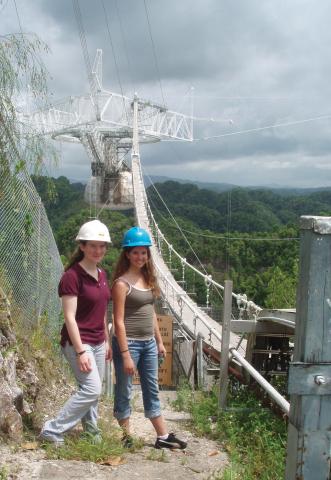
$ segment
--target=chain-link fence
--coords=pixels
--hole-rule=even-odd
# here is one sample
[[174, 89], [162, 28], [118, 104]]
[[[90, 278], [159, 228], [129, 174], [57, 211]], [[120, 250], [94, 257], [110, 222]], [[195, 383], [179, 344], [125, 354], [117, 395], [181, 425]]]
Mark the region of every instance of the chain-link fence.
[[48, 323], [51, 327], [57, 327], [60, 309], [60, 303], [57, 293], [57, 285], [63, 269], [60, 257], [46, 213], [41, 200], [28, 173], [23, 169], [19, 173], [7, 172], [1, 175], [0, 184], [0, 283], [11, 304], [12, 316], [16, 315], [24, 324], [28, 328], [35, 324], [42, 315], [47, 315]]

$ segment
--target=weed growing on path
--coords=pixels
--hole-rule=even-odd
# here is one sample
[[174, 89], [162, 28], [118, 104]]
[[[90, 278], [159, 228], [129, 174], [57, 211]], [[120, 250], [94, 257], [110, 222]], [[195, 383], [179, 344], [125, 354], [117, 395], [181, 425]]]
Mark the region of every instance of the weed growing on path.
[[0, 480], [7, 480], [8, 476], [8, 471], [6, 467], [5, 466], [1, 466], [0, 469]]
[[218, 412], [218, 400], [216, 391], [207, 393], [201, 392], [192, 392], [188, 386], [184, 385], [178, 392], [178, 397], [174, 404], [176, 408], [191, 412], [193, 429], [200, 435], [207, 435], [221, 442], [229, 455], [230, 467], [215, 477], [215, 480], [280, 480], [284, 478], [286, 447], [287, 427], [286, 422], [272, 413], [269, 409], [264, 409], [245, 385], [232, 384], [233, 388], [229, 395], [228, 407], [225, 411]]
[[[102, 463], [110, 461], [112, 459], [121, 457], [128, 450], [123, 447], [121, 442], [122, 432], [118, 427], [101, 425], [101, 433], [100, 438], [98, 435], [98, 441], [94, 441], [93, 436], [75, 432], [71, 435], [66, 435], [64, 446], [57, 446], [47, 443], [43, 444], [49, 459], [60, 459], [88, 461], [96, 463]], [[134, 445], [128, 449], [132, 452], [142, 447], [140, 439], [134, 439]]]
[[169, 462], [169, 460], [165, 451], [163, 450], [161, 450], [151, 449], [149, 453], [147, 454], [146, 459], [149, 460], [167, 463]]
[[47, 454], [47, 458], [52, 459], [60, 459], [88, 461], [96, 463], [101, 463], [111, 457], [115, 457], [120, 456], [125, 452], [119, 440], [111, 436], [108, 437], [104, 436], [100, 442], [96, 443], [92, 439], [82, 435], [77, 437], [73, 436], [67, 437], [63, 446], [57, 447], [52, 444], [43, 444]]

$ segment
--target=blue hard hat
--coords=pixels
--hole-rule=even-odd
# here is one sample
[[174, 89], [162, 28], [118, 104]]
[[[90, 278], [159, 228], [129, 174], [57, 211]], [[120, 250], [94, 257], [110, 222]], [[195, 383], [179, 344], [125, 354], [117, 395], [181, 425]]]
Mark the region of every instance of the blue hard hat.
[[139, 227], [132, 227], [125, 233], [123, 239], [122, 243], [122, 247], [127, 248], [125, 247], [146, 246], [152, 246], [152, 242], [150, 236], [147, 231]]

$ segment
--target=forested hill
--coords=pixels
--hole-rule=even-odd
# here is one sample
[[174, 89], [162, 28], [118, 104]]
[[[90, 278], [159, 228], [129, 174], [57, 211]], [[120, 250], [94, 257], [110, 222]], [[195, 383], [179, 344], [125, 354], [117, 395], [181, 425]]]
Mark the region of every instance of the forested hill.
[[306, 195], [289, 195], [279, 194], [267, 189], [260, 189], [254, 190], [242, 188], [235, 188], [228, 192], [218, 193], [205, 189], [200, 189], [196, 186], [191, 184], [183, 184], [173, 181], [162, 182], [148, 188], [148, 197], [153, 208], [165, 215], [166, 209], [160, 195], [174, 216], [175, 215], [193, 222], [200, 228], [220, 232], [225, 232], [229, 226], [230, 231], [247, 232], [264, 232], [271, 231], [278, 226], [290, 224], [297, 224], [300, 215], [331, 215], [331, 189], [310, 193]]
[[[289, 194], [285, 195], [283, 189], [280, 194], [268, 189], [256, 189], [234, 188], [230, 191], [219, 193], [206, 189], [200, 189], [194, 184], [184, 184], [174, 181], [165, 181], [148, 187], [147, 192], [152, 208], [157, 212], [167, 216], [166, 207], [156, 191], [157, 190], [168, 207], [173, 214], [194, 223], [199, 228], [221, 233], [228, 230], [240, 232], [268, 232], [279, 226], [288, 224], [297, 225], [300, 215], [331, 215], [331, 189], [318, 191], [301, 195], [296, 191], [295, 195]], [[49, 179], [45, 177], [33, 177], [33, 180], [46, 208], [51, 224], [56, 232], [66, 219], [87, 207], [83, 199], [85, 185], [81, 183], [71, 183], [66, 177], [62, 176], [56, 179]]]
[[[297, 228], [299, 216], [303, 214], [320, 215], [331, 215], [331, 189], [302, 195], [295, 194], [285, 196], [266, 189], [257, 190], [236, 188], [229, 192], [218, 193], [189, 184], [182, 184], [172, 181], [149, 186], [147, 191], [153, 211], [162, 231], [173, 246], [190, 262], [201, 268], [194, 253], [198, 254], [200, 260], [216, 281], [223, 283], [225, 278], [232, 278], [235, 292], [246, 293], [250, 299], [262, 306], [273, 308], [287, 308], [295, 306], [296, 287], [298, 267], [299, 233]], [[67, 178], [49, 179], [45, 177], [33, 177], [36, 187], [43, 201], [61, 253], [64, 259], [69, 256], [75, 245], [74, 239], [79, 226], [93, 214], [83, 198], [84, 185], [77, 183], [71, 184]], [[134, 224], [133, 211], [125, 212], [114, 212], [103, 208], [99, 219], [109, 225], [113, 242], [105, 258], [103, 265], [110, 276], [120, 252], [123, 232]], [[188, 283], [189, 291], [195, 291], [195, 301], [204, 305], [206, 295], [204, 283], [193, 276]], [[171, 217], [155, 189], [156, 187], [181, 228], [189, 239], [189, 245]], [[172, 264], [174, 275], [180, 279], [181, 265]], [[165, 260], [169, 252], [164, 249]], [[217, 294], [214, 300], [219, 301]]]
[[84, 201], [84, 195], [85, 185], [81, 183], [71, 183], [68, 178], [61, 176], [55, 179], [44, 176], [34, 176], [33, 174], [32, 179], [37, 190], [42, 200], [47, 212], [48, 218], [55, 234], [64, 222], [73, 215], [79, 213], [82, 209], [88, 207]]

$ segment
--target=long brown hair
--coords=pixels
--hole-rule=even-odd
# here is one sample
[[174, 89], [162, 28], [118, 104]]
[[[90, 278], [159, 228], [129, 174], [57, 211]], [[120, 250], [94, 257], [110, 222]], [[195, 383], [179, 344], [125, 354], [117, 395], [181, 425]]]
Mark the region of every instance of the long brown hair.
[[80, 245], [86, 245], [87, 241], [85, 240], [80, 240], [79, 243], [79, 245], [77, 246], [69, 260], [68, 265], [67, 263], [63, 271], [67, 271], [70, 268], [76, 263], [80, 262], [84, 257], [84, 252], [80, 249]]
[[[151, 255], [150, 250], [148, 246], [146, 246], [147, 251], [148, 259], [144, 266], [141, 268], [141, 272], [148, 287], [152, 289], [154, 297], [158, 297], [160, 294], [160, 289], [156, 277], [154, 264]], [[130, 266], [130, 262], [126, 254], [136, 247], [128, 247], [123, 249], [118, 260], [113, 273], [112, 278], [112, 284], [120, 277], [127, 272]]]

